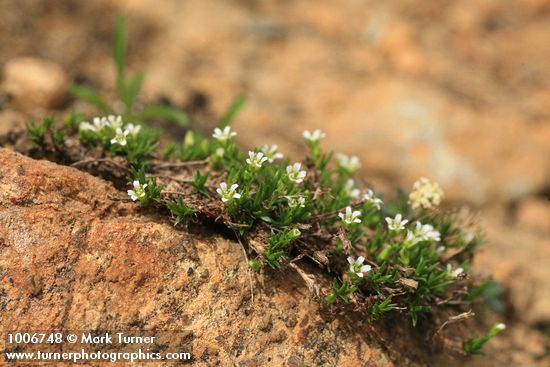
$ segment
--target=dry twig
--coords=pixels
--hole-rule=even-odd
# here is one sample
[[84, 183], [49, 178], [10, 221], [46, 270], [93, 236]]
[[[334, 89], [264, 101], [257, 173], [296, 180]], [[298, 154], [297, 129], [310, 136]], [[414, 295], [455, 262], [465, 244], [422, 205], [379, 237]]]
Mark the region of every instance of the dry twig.
[[127, 172], [131, 172], [129, 168], [113, 160], [105, 158], [94, 158], [90, 159], [86, 159], [75, 162], [70, 165], [72, 167], [78, 167], [84, 165], [86, 165], [92, 163], [108, 163], [113, 165]]

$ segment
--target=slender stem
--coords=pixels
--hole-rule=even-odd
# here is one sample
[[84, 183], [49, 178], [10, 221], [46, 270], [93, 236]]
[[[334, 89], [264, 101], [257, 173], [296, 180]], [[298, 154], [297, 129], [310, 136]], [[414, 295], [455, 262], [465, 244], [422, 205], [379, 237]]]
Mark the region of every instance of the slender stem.
[[203, 165], [208, 163], [209, 162], [209, 158], [202, 160], [191, 161], [177, 162], [172, 162], [154, 165], [152, 168], [154, 169], [173, 168], [185, 167], [190, 166]]
[[[147, 175], [147, 177], [157, 177], [157, 178], [169, 180], [180, 183], [181, 184], [193, 184], [195, 180], [191, 179], [185, 179], [177, 178], [172, 176], [164, 175]], [[216, 187], [212, 185], [206, 185], [205, 183], [204, 187], [211, 189]]]
[[72, 163], [70, 166], [73, 167], [77, 167], [91, 163], [109, 163], [126, 171], [129, 171], [129, 168], [117, 162], [110, 159], [104, 158], [95, 158], [91, 159], [86, 159]]
[[161, 191], [161, 194], [172, 195], [185, 195], [186, 193], [178, 191], [170, 191], [165, 190]]
[[185, 184], [190, 184], [194, 183], [194, 180], [190, 179], [182, 179], [171, 176], [165, 175], [147, 175], [147, 177], [155, 177], [163, 179], [165, 179], [180, 183]]
[[250, 286], [251, 300], [252, 305], [254, 302], [254, 294], [252, 277], [249, 265], [249, 259], [246, 250], [242, 241], [239, 235], [235, 230], [234, 232], [235, 234], [241, 247], [245, 260], [248, 276]]

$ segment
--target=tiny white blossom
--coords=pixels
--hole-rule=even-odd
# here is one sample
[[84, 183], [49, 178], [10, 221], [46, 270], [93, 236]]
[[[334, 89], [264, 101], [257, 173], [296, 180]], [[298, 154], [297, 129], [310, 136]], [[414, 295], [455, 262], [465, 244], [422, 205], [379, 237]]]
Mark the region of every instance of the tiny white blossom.
[[435, 230], [433, 226], [429, 224], [423, 224], [419, 222], [416, 222], [416, 226], [415, 231], [416, 236], [422, 240], [433, 241], [439, 242], [440, 240], [440, 233], [436, 230]]
[[350, 264], [349, 271], [355, 274], [360, 277], [363, 277], [365, 272], [366, 273], [372, 270], [370, 265], [364, 265], [364, 256], [359, 256], [356, 260], [352, 257], [350, 255], [347, 259], [348, 263]]
[[370, 203], [379, 210], [380, 210], [383, 203], [383, 202], [381, 199], [374, 196], [374, 192], [370, 189], [369, 188], [365, 194], [364, 193], [363, 200]]
[[102, 130], [104, 128], [110, 126], [109, 121], [104, 117], [94, 117], [91, 124], [90, 122], [84, 121], [80, 123], [79, 128], [80, 130], [98, 132]]
[[278, 146], [276, 145], [267, 146], [269, 145], [263, 145], [260, 149], [260, 150], [268, 159], [269, 163], [273, 163], [275, 159], [281, 159], [285, 156], [284, 155], [278, 151]]
[[358, 199], [361, 193], [361, 191], [357, 188], [355, 187], [355, 183], [353, 179], [348, 179], [344, 188], [345, 192], [346, 192], [347, 196], [353, 199]]
[[424, 241], [433, 241], [440, 242], [440, 233], [436, 230], [435, 230], [433, 226], [429, 224], [423, 224], [419, 222], [416, 222], [416, 227], [413, 231], [407, 230], [406, 240], [410, 245], [414, 245], [419, 242]]
[[99, 131], [106, 127], [110, 127], [110, 124], [107, 118], [105, 117], [94, 117], [93, 120], [93, 124], [95, 127], [97, 132], [98, 131]]
[[256, 153], [252, 151], [248, 151], [249, 158], [246, 159], [246, 163], [252, 166], [257, 168], [261, 168], [263, 163], [269, 159], [263, 155], [265, 154], [261, 152]]
[[469, 232], [465, 231], [464, 232], [464, 239], [467, 244], [475, 239], [475, 235]]
[[294, 165], [290, 165], [286, 167], [287, 176], [292, 182], [299, 183], [303, 182], [304, 179], [306, 175], [306, 171], [302, 170], [301, 169], [301, 163], [294, 163]]
[[115, 137], [110, 141], [112, 145], [113, 144], [118, 144], [122, 146], [125, 146], [127, 143], [126, 137], [128, 136], [129, 132], [128, 130], [121, 131], [123, 130], [121, 128], [117, 128]]
[[128, 190], [127, 192], [133, 201], [135, 201], [142, 198], [146, 196], [146, 192], [145, 189], [148, 185], [149, 184], [145, 184], [141, 185], [139, 181], [135, 180], [134, 182], [133, 180], [133, 190]]
[[303, 135], [304, 139], [305, 139], [311, 142], [316, 142], [320, 140], [322, 138], [326, 137], [326, 134], [321, 131], [322, 130], [316, 129], [318, 130], [313, 131], [313, 133], [308, 130], [304, 131], [302, 135]]
[[394, 218], [386, 217], [385, 219], [388, 225], [388, 228], [393, 231], [399, 231], [405, 229], [405, 224], [409, 221], [407, 220], [403, 220], [401, 214], [397, 214]]
[[439, 255], [443, 254], [446, 250], [446, 247], [444, 246], [441, 246], [437, 247], [436, 251]]
[[349, 225], [353, 223], [360, 223], [362, 219], [358, 218], [361, 214], [361, 212], [359, 211], [352, 211], [352, 209], [349, 205], [346, 209], [345, 213], [338, 213], [338, 215], [342, 220], [344, 223]]
[[212, 136], [219, 141], [224, 142], [231, 139], [233, 137], [237, 135], [237, 133], [231, 131], [231, 127], [230, 126], [226, 126], [222, 131], [220, 128], [215, 128]]
[[216, 149], [215, 154], [220, 157], [223, 157], [225, 153], [225, 152], [224, 148], [220, 148], [222, 147]]
[[416, 181], [413, 185], [413, 191], [409, 195], [409, 202], [412, 208], [416, 209], [421, 207], [425, 209], [429, 209], [435, 206], [439, 205], [444, 195], [443, 191], [437, 182], [431, 182], [428, 178], [423, 177]]
[[506, 325], [503, 323], [499, 323], [494, 326], [497, 330], [502, 331], [506, 329]]
[[96, 131], [96, 127], [88, 122], [86, 121], [84, 121], [79, 124], [79, 130], [82, 131], [91, 131], [95, 132]]
[[301, 207], [301, 208], [305, 207], [305, 203], [306, 199], [304, 196], [300, 195], [298, 196], [287, 196], [286, 199], [287, 197], [289, 207], [292, 208]]
[[137, 135], [140, 131], [142, 126], [131, 123], [129, 123], [125, 125], [125, 129], [128, 131], [130, 135]]
[[233, 184], [229, 189], [225, 182], [222, 182], [219, 187], [216, 191], [221, 197], [222, 202], [226, 203], [227, 202], [233, 199], [238, 199], [242, 196], [240, 194], [236, 192], [237, 187], [238, 189], [238, 184]]
[[404, 241], [412, 246], [421, 241], [421, 239], [417, 237], [414, 231], [408, 230]]
[[342, 153], [337, 153], [336, 156], [337, 161], [339, 166], [350, 172], [354, 172], [358, 170], [361, 166], [360, 159], [356, 156], [351, 156], [351, 157]]
[[460, 267], [459, 267], [455, 269], [452, 268], [451, 264], [447, 264], [447, 272], [452, 278], [456, 278], [465, 271], [464, 270], [464, 269]]
[[116, 115], [108, 115], [106, 120], [107, 120], [108, 127], [109, 126], [113, 128], [113, 129], [122, 128], [123, 123], [122, 118], [120, 115], [114, 116]]

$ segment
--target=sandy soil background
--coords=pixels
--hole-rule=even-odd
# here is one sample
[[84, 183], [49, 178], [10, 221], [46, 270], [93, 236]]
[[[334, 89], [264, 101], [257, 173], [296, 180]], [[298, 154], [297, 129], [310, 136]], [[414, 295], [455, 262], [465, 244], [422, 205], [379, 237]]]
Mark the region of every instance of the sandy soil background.
[[[0, 135], [24, 122], [27, 118], [67, 107], [64, 96], [70, 81], [85, 81], [112, 95], [115, 76], [110, 55], [115, 12], [122, 11], [129, 16], [129, 68], [147, 71], [144, 94], [145, 100], [166, 100], [188, 111], [197, 127], [209, 132], [217, 118], [236, 95], [245, 95], [249, 103], [234, 125], [241, 146], [250, 147], [268, 142], [277, 144], [292, 157], [302, 155], [301, 130], [320, 128], [329, 134], [324, 146], [361, 157], [363, 177], [388, 193], [396, 186], [408, 187], [422, 174], [439, 181], [446, 190], [446, 203], [471, 206], [487, 233], [488, 243], [477, 261], [478, 270], [490, 274], [505, 285], [509, 320], [521, 326], [511, 337], [520, 341], [516, 357], [518, 365], [538, 360], [548, 353], [550, 320], [550, 46], [550, 0], [469, 0], [422, 3], [415, 1], [315, 1], [253, 1], [172, 0], [60, 1], [7, 0], [0, 2], [0, 66], [3, 72], [0, 93]], [[37, 90], [39, 83], [17, 83], [29, 76], [44, 82], [43, 90]], [[30, 64], [21, 57], [34, 57]]]

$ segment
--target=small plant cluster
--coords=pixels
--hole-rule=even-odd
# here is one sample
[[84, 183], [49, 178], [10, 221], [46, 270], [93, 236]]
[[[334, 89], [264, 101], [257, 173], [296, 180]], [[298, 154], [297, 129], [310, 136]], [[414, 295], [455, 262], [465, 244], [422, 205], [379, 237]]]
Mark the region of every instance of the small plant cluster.
[[[356, 309], [364, 309], [369, 318], [376, 319], [392, 311], [408, 313], [413, 325], [439, 307], [470, 302], [482, 292], [475, 287], [469, 273], [471, 259], [475, 250], [482, 242], [481, 238], [460, 225], [457, 215], [437, 208], [445, 194], [438, 184], [425, 178], [418, 179], [409, 195], [402, 194], [394, 201], [386, 203], [371, 189], [357, 186], [355, 175], [361, 164], [357, 157], [322, 151], [321, 142], [325, 134], [318, 130], [302, 133], [310, 155], [302, 162], [286, 161], [276, 145], [265, 145], [246, 152], [239, 150], [233, 140], [237, 134], [229, 125], [217, 127], [209, 138], [189, 130], [180, 146], [170, 145], [164, 155], [168, 160], [154, 161], [159, 133], [147, 127], [126, 121], [120, 116], [109, 115], [78, 123], [77, 136], [81, 144], [88, 149], [102, 148], [106, 154], [126, 157], [131, 168], [128, 197], [144, 206], [151, 205], [168, 208], [176, 226], [209, 219], [221, 221], [246, 243], [254, 257], [248, 262], [251, 269], [258, 272], [265, 268], [284, 270], [290, 262], [307, 256], [333, 277], [332, 285], [322, 298], [329, 304], [352, 303]], [[464, 351], [477, 354], [485, 342], [496, 334], [491, 332], [482, 338], [474, 338], [464, 343]], [[32, 125], [28, 128], [33, 141], [39, 142], [44, 130], [54, 131], [49, 119], [41, 126]], [[178, 187], [178, 191], [168, 191], [158, 180]], [[178, 179], [181, 169], [188, 179]]]
[[155, 151], [158, 145], [159, 134], [156, 130], [148, 128], [139, 124], [130, 122], [127, 123], [123, 121], [121, 116], [108, 115], [107, 117], [95, 117], [91, 123], [86, 121], [80, 123], [79, 128], [80, 139], [83, 144], [89, 146], [99, 145], [115, 154], [126, 156], [132, 164], [136, 164], [140, 162], [142, 158], [150, 155]]
[[[157, 153], [159, 132], [141, 123], [153, 115], [150, 110], [143, 110], [141, 115], [135, 113], [133, 105], [144, 77], [139, 73], [128, 79], [124, 73], [125, 27], [123, 19], [118, 18], [115, 57], [117, 68], [117, 90], [125, 108], [121, 116], [114, 115], [113, 110], [94, 91], [80, 87], [75, 89], [76, 95], [94, 104], [108, 115], [83, 122], [76, 114], [66, 120], [62, 128], [56, 128], [52, 117], [28, 126], [30, 137], [37, 146], [52, 146], [63, 152], [67, 136], [77, 141], [83, 152], [100, 152], [102, 162], [119, 156], [127, 160], [128, 184], [128, 200], [169, 212], [176, 226], [186, 226], [195, 222], [219, 221], [234, 231], [239, 240], [248, 248], [250, 269], [256, 272], [299, 269], [298, 262], [304, 258], [312, 261], [332, 277], [332, 283], [321, 297], [329, 305], [352, 306], [354, 310], [362, 310], [371, 319], [377, 319], [391, 312], [407, 313], [414, 326], [439, 308], [460, 308], [471, 304], [478, 297], [488, 297], [497, 306], [494, 283], [485, 281], [477, 287], [470, 271], [470, 260], [483, 239], [461, 223], [459, 215], [438, 208], [445, 195], [438, 184], [426, 178], [419, 178], [408, 195], [402, 192], [395, 200], [385, 203], [373, 189], [361, 184], [355, 176], [361, 165], [359, 157], [323, 151], [320, 141], [327, 136], [320, 130], [302, 132], [310, 154], [299, 162], [287, 160], [276, 145], [266, 145], [242, 152], [234, 142], [235, 133], [230, 124], [245, 102], [242, 98], [235, 100], [209, 137], [192, 130], [187, 131], [182, 143], [168, 143], [163, 153]], [[470, 339], [463, 343], [463, 351], [472, 354], [479, 353], [486, 342], [505, 328], [500, 323], [482, 337]], [[158, 107], [158, 116], [186, 116]], [[311, 276], [306, 274], [308, 286], [315, 291], [321, 288]]]
[[59, 128], [55, 126], [55, 121], [53, 116], [44, 117], [41, 122], [37, 123], [33, 121], [27, 125], [27, 129], [30, 139], [34, 146], [43, 146], [47, 144], [52, 145], [54, 149], [60, 151], [65, 147], [65, 139], [67, 135], [77, 131], [80, 117], [80, 115], [72, 114], [63, 121], [63, 126]]

